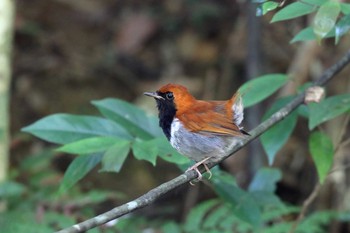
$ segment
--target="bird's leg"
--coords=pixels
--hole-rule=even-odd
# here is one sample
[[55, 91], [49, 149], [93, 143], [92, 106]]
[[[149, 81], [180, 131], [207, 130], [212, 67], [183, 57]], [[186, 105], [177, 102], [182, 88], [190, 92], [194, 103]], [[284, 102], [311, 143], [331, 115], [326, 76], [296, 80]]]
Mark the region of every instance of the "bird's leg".
[[[212, 174], [210, 170], [206, 164], [203, 162], [205, 162], [212, 157], [209, 157], [204, 159], [203, 160], [196, 163], [192, 166], [186, 170], [186, 172], [191, 170], [195, 170], [196, 171], [198, 175], [197, 180], [198, 181], [202, 180], [202, 175], [198, 169], [198, 166], [202, 165], [202, 163], [207, 173], [208, 172], [209, 174], [209, 178], [207, 179], [210, 179], [212, 175]], [[194, 183], [190, 182], [191, 185], [194, 185], [192, 184]]]
[[212, 173], [208, 167], [204, 162], [203, 165], [206, 171], [209, 175], [208, 180], [212, 177]]

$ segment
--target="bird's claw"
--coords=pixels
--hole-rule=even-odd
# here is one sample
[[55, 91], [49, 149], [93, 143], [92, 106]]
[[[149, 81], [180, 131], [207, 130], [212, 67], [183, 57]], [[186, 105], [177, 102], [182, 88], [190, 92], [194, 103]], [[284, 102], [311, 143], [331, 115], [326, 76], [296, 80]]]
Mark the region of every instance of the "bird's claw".
[[[201, 172], [199, 171], [198, 166], [203, 165], [206, 171], [209, 175], [208, 179], [210, 179], [212, 177], [212, 173], [208, 167], [204, 162], [208, 160], [211, 157], [209, 157], [205, 159], [199, 162], [198, 162], [186, 170], [186, 172], [192, 170], [196, 171], [198, 175], [198, 177], [193, 181], [197, 182], [201, 181], [203, 176]], [[191, 180], [190, 183], [191, 185], [195, 185], [194, 184]]]

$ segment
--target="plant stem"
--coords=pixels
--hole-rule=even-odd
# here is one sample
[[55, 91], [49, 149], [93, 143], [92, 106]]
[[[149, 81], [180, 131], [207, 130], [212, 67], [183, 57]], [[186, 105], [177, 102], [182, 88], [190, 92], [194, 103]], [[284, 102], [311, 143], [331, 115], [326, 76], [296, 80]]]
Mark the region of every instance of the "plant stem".
[[[5, 181], [7, 176], [9, 156], [9, 92], [11, 73], [11, 51], [13, 23], [14, 9], [14, 0], [1, 0], [0, 3], [0, 183]], [[6, 209], [6, 203], [2, 201], [0, 203], [0, 213]]]

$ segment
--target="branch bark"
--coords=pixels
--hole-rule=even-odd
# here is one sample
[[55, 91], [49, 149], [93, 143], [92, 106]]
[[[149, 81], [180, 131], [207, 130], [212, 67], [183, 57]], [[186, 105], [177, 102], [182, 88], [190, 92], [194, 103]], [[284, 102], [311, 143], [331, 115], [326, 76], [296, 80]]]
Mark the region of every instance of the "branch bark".
[[[103, 224], [148, 205], [166, 193], [196, 178], [196, 172], [191, 170], [151, 190], [138, 198], [120, 206], [114, 208], [109, 211], [77, 224], [57, 232], [58, 233], [74, 233], [83, 232]], [[304, 102], [305, 92], [298, 95], [289, 103], [249, 133], [252, 134], [251, 135], [232, 147], [229, 154], [223, 157], [221, 161], [225, 159], [233, 154], [256, 138], [283, 119]], [[314, 82], [313, 86], [323, 86], [328, 82], [350, 62], [350, 49], [338, 62], [324, 72], [320, 78]], [[210, 168], [216, 165], [217, 163], [209, 164]]]

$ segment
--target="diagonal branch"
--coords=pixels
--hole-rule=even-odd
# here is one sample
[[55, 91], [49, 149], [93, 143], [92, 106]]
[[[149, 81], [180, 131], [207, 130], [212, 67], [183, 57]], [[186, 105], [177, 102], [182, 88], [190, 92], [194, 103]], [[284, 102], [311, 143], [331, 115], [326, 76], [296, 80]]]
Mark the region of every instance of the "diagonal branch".
[[[55, 233], [74, 233], [83, 232], [103, 224], [148, 205], [153, 202], [166, 193], [196, 178], [197, 175], [195, 171], [189, 171], [153, 189], [136, 199], [120, 206], [114, 208], [109, 211], [77, 224], [57, 232]], [[224, 156], [220, 162], [233, 154], [250, 142], [256, 138], [283, 119], [304, 102], [305, 92], [303, 92], [298, 95], [289, 103], [249, 133], [252, 135], [243, 140], [234, 146], [233, 146], [228, 155]], [[323, 86], [345, 67], [350, 61], [350, 49], [338, 62], [324, 72], [320, 78], [314, 82], [313, 86]], [[209, 164], [209, 168], [215, 166], [217, 163]]]

